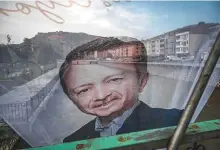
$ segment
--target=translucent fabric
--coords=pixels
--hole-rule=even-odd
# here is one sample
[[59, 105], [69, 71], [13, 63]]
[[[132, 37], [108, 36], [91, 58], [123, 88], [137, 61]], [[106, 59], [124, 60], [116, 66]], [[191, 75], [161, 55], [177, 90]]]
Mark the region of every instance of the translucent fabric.
[[[11, 67], [10, 73], [7, 73], [7, 65], [3, 67], [6, 71], [1, 74], [8, 74], [1, 76], [5, 79], [12, 80], [6, 87], [4, 81], [0, 81], [1, 90], [0, 103], [0, 116], [11, 127], [29, 144], [34, 147], [43, 146], [62, 143], [64, 138], [73, 133], [90, 121], [96, 117], [82, 112], [78, 108], [67, 96], [64, 92], [60, 84], [60, 79], [58, 74], [60, 66], [64, 61], [67, 54], [76, 47], [98, 38], [100, 35], [97, 34], [97, 37], [89, 37], [84, 38], [85, 34], [76, 33], [80, 35], [65, 39], [64, 36], [71, 36], [70, 33], [60, 32], [55, 31], [59, 29], [62, 32], [62, 25], [56, 24], [53, 28], [54, 34], [47, 35], [50, 44], [42, 48], [55, 50], [60, 48], [65, 50], [59, 58], [54, 56], [55, 62], [49, 62], [45, 64], [35, 61], [38, 66], [44, 71], [32, 79], [25, 78], [21, 80], [13, 77], [22, 73], [21, 69], [28, 68], [28, 65], [20, 67]], [[146, 52], [148, 56], [148, 62], [143, 61], [139, 62], [143, 68], [147, 65], [147, 69], [149, 74], [147, 83], [142, 92], [138, 94], [138, 98], [152, 108], [157, 108], [170, 109], [175, 108], [179, 110], [184, 109], [201, 72], [206, 60], [205, 58], [209, 53], [220, 30], [220, 26], [216, 25], [208, 28], [201, 41], [201, 36], [192, 36], [198, 33], [189, 33], [190, 38], [189, 42], [195, 43], [200, 41], [198, 49], [193, 49], [195, 52], [192, 60], [188, 60], [189, 58], [179, 60], [175, 60], [166, 56], [161, 60], [151, 60], [151, 56], [152, 51], [148, 51], [148, 41], [155, 39], [147, 38], [141, 40], [145, 47]], [[220, 79], [220, 64], [219, 60], [198, 105], [191, 122], [194, 122], [204, 107], [213, 91]], [[106, 67], [112, 67], [104, 64], [110, 62], [119, 63], [112, 58], [98, 59], [98, 54], [95, 61], [99, 64], [90, 63], [89, 65], [98, 65]], [[72, 17], [75, 17], [72, 10], [68, 9], [63, 11], [69, 14], [69, 18], [64, 16], [66, 23], [71, 24]], [[130, 38], [122, 32], [118, 32], [119, 36], [111, 35], [125, 41], [129, 41]], [[52, 32], [50, 29], [51, 22], [43, 29], [38, 31], [40, 36], [47, 32]], [[43, 19], [47, 19], [46, 21], [56, 20], [55, 23], [63, 20], [54, 15], [55, 19], [51, 16]], [[8, 41], [6, 49], [9, 49], [11, 55], [15, 55], [12, 48], [13, 44]], [[164, 42], [166, 46], [166, 39], [173, 38], [167, 33], [160, 34], [165, 40]], [[12, 20], [17, 21], [20, 19], [11, 19], [4, 15], [1, 20], [6, 20], [4, 27], [8, 18], [10, 23]], [[108, 10], [103, 11], [103, 15], [109, 11], [114, 11], [114, 8], [105, 6]], [[25, 27], [17, 23], [13, 28], [22, 28], [23, 33]], [[12, 9], [14, 5], [4, 2], [4, 6]], [[36, 46], [41, 47], [40, 43], [45, 41], [42, 36]], [[26, 18], [26, 22], [31, 23], [27, 26], [31, 26], [33, 19], [28, 18]], [[97, 76], [105, 71], [101, 69], [96, 70]], [[102, 26], [108, 27], [108, 22], [101, 22]], [[44, 59], [48, 59], [53, 54], [49, 52]], [[101, 10], [91, 15], [102, 15]], [[28, 36], [33, 37], [38, 33], [32, 32]], [[125, 19], [123, 15], [129, 15], [124, 12], [121, 16], [122, 21]], [[22, 61], [22, 58], [15, 61], [11, 60], [11, 62], [17, 62]], [[86, 78], [91, 76], [88, 74], [80, 78]], [[60, 6], [56, 11], [63, 12]], [[89, 10], [85, 15], [89, 18]], [[92, 61], [94, 57], [86, 57]], [[76, 11], [82, 11], [76, 6]], [[100, 33], [106, 28], [102, 28], [100, 32], [96, 33]], [[21, 14], [15, 14], [22, 18]], [[122, 63], [130, 63], [129, 60]], [[34, 13], [32, 18], [37, 14], [33, 11]], [[167, 55], [165, 52], [160, 54]], [[35, 59], [29, 59], [30, 62]], [[23, 71], [27, 73], [28, 69]], [[138, 24], [135, 22], [134, 27]], [[128, 5], [132, 6], [132, 2]], [[64, 30], [72, 28], [68, 27]], [[113, 31], [117, 32], [117, 28]], [[132, 28], [127, 29], [132, 31]], [[97, 8], [101, 7], [99, 4]], [[4, 14], [5, 11], [0, 12]], [[131, 22], [133, 19], [131, 15]], [[189, 31], [182, 31], [182, 33]], [[75, 45], [71, 45], [73, 42]], [[14, 66], [18, 65], [14, 63]], [[96, 20], [94, 16], [94, 21]], [[106, 36], [110, 34], [109, 32]]]

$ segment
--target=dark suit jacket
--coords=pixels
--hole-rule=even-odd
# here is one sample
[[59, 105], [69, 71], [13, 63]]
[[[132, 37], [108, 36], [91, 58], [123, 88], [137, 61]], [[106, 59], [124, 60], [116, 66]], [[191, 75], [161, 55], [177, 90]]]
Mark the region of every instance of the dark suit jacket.
[[[139, 131], [152, 129], [165, 127], [177, 125], [183, 111], [183, 110], [174, 109], [170, 109], [152, 108], [145, 104], [145, 103], [141, 102], [135, 109], [131, 115], [127, 118], [122, 126], [118, 131], [117, 134], [121, 134], [126, 133]], [[100, 136], [99, 132], [95, 131], [95, 119], [85, 125], [77, 131], [69, 136], [65, 138], [63, 142], [70, 142], [87, 139], [100, 137]]]

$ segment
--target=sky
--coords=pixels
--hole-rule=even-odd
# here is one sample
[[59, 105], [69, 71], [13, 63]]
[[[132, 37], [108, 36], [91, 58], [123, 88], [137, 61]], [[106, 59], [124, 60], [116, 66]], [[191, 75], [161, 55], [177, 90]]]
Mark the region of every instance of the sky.
[[[0, 1], [0, 43], [5, 43], [7, 34], [11, 35], [12, 41], [14, 43], [21, 43], [25, 37], [30, 38], [34, 37], [39, 32], [52, 32], [56, 31], [77, 32], [83, 32], [94, 35], [105, 36], [131, 36], [140, 39], [144, 39], [156, 36], [158, 35], [187, 25], [196, 24], [201, 21], [208, 22], [220, 23], [220, 2], [216, 1], [133, 1], [127, 2], [123, 0], [119, 2], [111, 2], [113, 1], [106, 2], [103, 0], [92, 0], [90, 5], [86, 8], [78, 5], [88, 5], [88, 0], [69, 0], [55, 1], [66, 6], [72, 2], [72, 7], [65, 7], [55, 4], [55, 8], [53, 9], [47, 7], [44, 5], [52, 6], [51, 3], [44, 1], [40, 4], [33, 1]], [[12, 10], [16, 10], [20, 9], [20, 11], [9, 12], [4, 9]], [[36, 8], [39, 6], [40, 10]], [[61, 23], [56, 23], [60, 21]]]

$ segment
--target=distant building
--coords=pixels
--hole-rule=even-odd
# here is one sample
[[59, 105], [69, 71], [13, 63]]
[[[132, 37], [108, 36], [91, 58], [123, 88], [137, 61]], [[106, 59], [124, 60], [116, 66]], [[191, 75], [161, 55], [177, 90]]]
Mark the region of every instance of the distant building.
[[190, 26], [180, 29], [176, 31], [176, 55], [179, 56], [184, 56], [188, 55], [195, 56], [198, 52], [200, 48], [204, 43], [204, 42], [208, 40], [209, 28], [213, 25], [211, 24], [206, 24], [203, 22], [199, 23], [197, 24], [199, 25]]
[[[211, 27], [209, 28], [209, 32], [208, 39], [203, 45], [200, 49], [200, 55], [199, 53], [201, 60], [206, 60], [210, 51], [213, 46], [213, 45], [216, 40], [217, 36], [220, 32], [220, 25], [216, 25], [218, 26]], [[220, 64], [220, 59], [219, 62]]]
[[174, 31], [172, 31], [165, 34], [165, 56], [171, 55], [175, 55], [176, 46], [175, 42], [176, 44], [176, 36]]
[[186, 55], [190, 55], [189, 40], [189, 32], [184, 32], [180, 33], [177, 33], [176, 36], [176, 44], [175, 48], [176, 50], [176, 54], [177, 56]]
[[154, 58], [164, 58], [166, 50], [166, 44], [165, 44], [166, 42], [165, 35], [159, 35], [159, 36], [149, 39], [145, 41], [143, 41], [144, 44], [147, 51], [147, 56], [148, 54], [149, 59]]
[[139, 45], [138, 42], [133, 42], [131, 43], [127, 43], [121, 46], [117, 46], [110, 49], [105, 50], [97, 52], [98, 53], [98, 57], [101, 58], [107, 58], [109, 57], [114, 59], [123, 58], [132, 58], [136, 56], [140, 56], [143, 51], [145, 51], [144, 47], [141, 46], [143, 45]]
[[145, 47], [142, 46], [144, 45], [140, 45], [139, 42], [134, 41], [129, 43], [125, 43], [122, 45], [118, 46], [117, 44], [114, 46], [107, 49], [103, 49], [92, 51], [84, 51], [83, 53], [81, 52], [78, 54], [80, 55], [85, 59], [89, 59], [93, 58], [98, 59], [96, 58], [103, 59], [110, 58], [114, 59], [125, 58], [134, 58], [135, 56], [139, 56], [143, 53], [145, 53]]
[[147, 50], [148, 57], [151, 58], [161, 58], [165, 57], [169, 55], [183, 56], [187, 56], [192, 55], [190, 56], [195, 56], [204, 42], [208, 39], [209, 33], [210, 28], [214, 28], [215, 26], [219, 26], [219, 24], [217, 23], [211, 23], [199, 22], [199, 23], [195, 25], [191, 25], [176, 29], [171, 31], [152, 38], [143, 41]]

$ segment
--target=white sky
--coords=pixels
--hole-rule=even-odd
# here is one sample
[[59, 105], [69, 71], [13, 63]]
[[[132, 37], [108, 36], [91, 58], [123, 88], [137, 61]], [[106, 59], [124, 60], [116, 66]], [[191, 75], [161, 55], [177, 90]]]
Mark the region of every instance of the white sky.
[[[38, 10], [31, 8], [31, 14], [27, 15], [20, 12], [7, 12], [10, 16], [6, 16], [0, 13], [0, 43], [6, 42], [6, 35], [10, 34], [14, 43], [18, 43], [22, 42], [23, 38], [26, 37], [31, 38], [39, 32], [51, 32], [61, 30], [59, 31], [76, 32], [83, 32], [94, 35], [107, 36], [130, 36], [138, 38], [142, 38], [144, 36], [142, 34], [147, 32], [147, 29], [150, 29], [151, 22], [158, 18], [149, 13], [135, 13], [131, 10], [127, 9], [116, 3], [113, 3], [112, 6], [107, 8], [102, 2], [101, 0], [93, 0], [91, 6], [88, 8], [84, 8], [80, 6], [74, 5], [70, 8], [66, 8], [56, 5], [54, 9], [50, 9], [45, 7], [41, 5], [41, 9], [42, 8], [63, 18], [66, 21], [62, 24], [58, 24], [50, 20], [46, 17]], [[0, 7], [6, 9], [16, 9], [15, 4], [17, 2], [0, 2]], [[21, 3], [25, 3], [36, 7], [35, 2], [29, 2], [19, 2]], [[89, 0], [82, 0], [80, 1], [76, 1], [82, 4], [87, 4]], [[68, 5], [68, 0], [64, 0], [60, 3]], [[49, 3], [44, 1], [44, 3], [49, 5]], [[25, 11], [27, 12], [27, 8]]]

